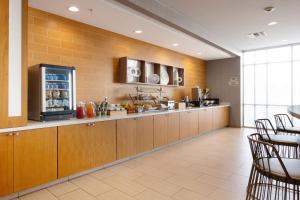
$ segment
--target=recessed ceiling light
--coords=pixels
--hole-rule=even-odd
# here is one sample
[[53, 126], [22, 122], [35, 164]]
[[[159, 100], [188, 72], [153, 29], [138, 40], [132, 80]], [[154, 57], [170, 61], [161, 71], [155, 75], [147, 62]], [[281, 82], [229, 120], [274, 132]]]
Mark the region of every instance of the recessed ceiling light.
[[74, 12], [78, 12], [79, 10], [79, 8], [75, 6], [70, 6], [68, 9], [69, 11]]
[[273, 26], [279, 23], [275, 21], [273, 21], [267, 24], [270, 26]]
[[178, 43], [175, 43], [171, 44], [175, 47], [180, 45]]
[[135, 30], [134, 33], [136, 34], [140, 34], [144, 32], [141, 30]]
[[202, 52], [199, 52], [196, 54], [201, 55], [202, 55]]
[[280, 41], [284, 42], [287, 42], [289, 40], [284, 39]]
[[267, 6], [269, 7], [265, 7], [264, 10], [265, 12], [269, 13], [275, 11], [276, 8], [272, 6]]

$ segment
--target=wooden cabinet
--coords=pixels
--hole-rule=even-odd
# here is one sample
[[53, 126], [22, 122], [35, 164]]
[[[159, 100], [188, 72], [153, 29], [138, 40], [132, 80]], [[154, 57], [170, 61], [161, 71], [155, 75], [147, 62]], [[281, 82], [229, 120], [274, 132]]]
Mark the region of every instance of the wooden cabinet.
[[117, 159], [120, 159], [131, 156], [136, 154], [137, 150], [136, 149], [136, 136], [137, 132], [136, 125], [136, 120], [135, 118], [133, 119], [128, 119], [118, 120], [117, 123]]
[[215, 107], [217, 108], [212, 108], [213, 110], [213, 128], [216, 129], [222, 128], [228, 126], [229, 124], [229, 107]]
[[180, 130], [180, 126], [179, 128], [180, 122], [180, 114], [178, 113], [171, 113], [173, 114], [168, 114], [158, 115], [154, 116], [154, 147], [158, 147], [175, 142], [175, 141], [179, 140]]
[[63, 177], [91, 168], [92, 164], [92, 154], [91, 147], [92, 143], [90, 135], [88, 133], [88, 129], [87, 124], [80, 124], [78, 125], [74, 125], [58, 127], [58, 176], [59, 178]]
[[153, 116], [148, 116], [150, 117], [144, 117], [129, 119], [118, 120], [117, 123], [117, 159], [121, 159], [124, 158], [153, 149]]
[[224, 127], [228, 127], [230, 124], [230, 107], [226, 106], [228, 107], [223, 107], [223, 125]]
[[154, 116], [154, 147], [159, 147], [164, 145], [168, 143], [168, 114], [164, 114], [162, 115], [158, 115]]
[[197, 135], [198, 133], [198, 111], [194, 110], [193, 111], [189, 111], [183, 112], [180, 113], [180, 139], [185, 138]]
[[209, 108], [204, 108], [199, 110], [199, 134], [201, 134], [212, 130], [213, 128], [213, 109]]
[[13, 193], [13, 138], [12, 133], [7, 133], [9, 134], [0, 134], [0, 196], [9, 195], [7, 194]]
[[168, 114], [167, 129], [167, 139], [168, 143], [172, 143], [178, 141], [180, 137], [180, 114], [178, 113], [171, 113], [173, 114]]
[[18, 191], [42, 184], [57, 179], [57, 127], [49, 128], [29, 130], [20, 132], [14, 134], [14, 192]]
[[137, 136], [136, 143], [136, 153], [140, 153], [148, 151], [153, 149], [153, 133], [153, 116], [147, 116], [149, 117], [145, 117], [137, 118], [137, 125], [136, 138]]
[[112, 162], [116, 160], [116, 121], [107, 121], [105, 122], [100, 122], [93, 124], [92, 125], [89, 130], [92, 135], [91, 134], [92, 144], [92, 155], [93, 153], [92, 162], [92, 167], [95, 167], [103, 165]]
[[58, 128], [58, 177], [64, 177], [76, 173], [111, 162], [116, 160], [116, 121], [106, 121], [108, 122], [103, 122], [83, 124], [78, 125], [64, 126]]

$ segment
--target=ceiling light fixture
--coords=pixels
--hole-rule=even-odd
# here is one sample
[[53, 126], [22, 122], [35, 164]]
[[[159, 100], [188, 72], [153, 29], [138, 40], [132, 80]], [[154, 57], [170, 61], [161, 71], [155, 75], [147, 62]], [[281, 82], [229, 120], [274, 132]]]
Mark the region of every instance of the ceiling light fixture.
[[74, 12], [78, 12], [79, 10], [79, 8], [75, 6], [70, 6], [68, 9], [69, 11]]
[[279, 23], [275, 21], [271, 21], [273, 22], [268, 23], [268, 26], [273, 26], [278, 24]]
[[266, 32], [263, 31], [261, 32], [249, 33], [247, 36], [252, 39], [264, 36], [267, 36]]
[[275, 7], [271, 6], [267, 6], [269, 7], [265, 7], [264, 10], [265, 12], [269, 13], [275, 11]]
[[202, 55], [202, 52], [199, 52], [196, 54], [201, 55]]
[[180, 44], [176, 43], [171, 44], [175, 47], [180, 46], [178, 45]]
[[134, 33], [136, 34], [140, 34], [144, 32], [141, 30], [135, 30]]
[[289, 40], [284, 39], [280, 41], [284, 42], [287, 42]]

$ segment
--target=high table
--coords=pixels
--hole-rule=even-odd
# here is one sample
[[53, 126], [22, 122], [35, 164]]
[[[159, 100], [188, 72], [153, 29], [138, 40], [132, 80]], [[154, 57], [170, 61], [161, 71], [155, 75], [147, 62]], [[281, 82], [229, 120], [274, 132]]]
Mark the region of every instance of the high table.
[[288, 113], [292, 115], [294, 117], [300, 119], [300, 105], [296, 105], [292, 106], [289, 106], [288, 109]]

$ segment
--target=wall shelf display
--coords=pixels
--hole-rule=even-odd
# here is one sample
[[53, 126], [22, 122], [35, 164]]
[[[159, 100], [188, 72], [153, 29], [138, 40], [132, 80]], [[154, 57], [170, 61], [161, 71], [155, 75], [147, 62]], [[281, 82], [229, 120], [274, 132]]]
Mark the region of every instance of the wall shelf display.
[[184, 69], [172, 66], [136, 59], [126, 57], [122, 57], [119, 61], [119, 79], [121, 83], [134, 84], [150, 85], [167, 86], [175, 87], [180, 86], [184, 86]]

